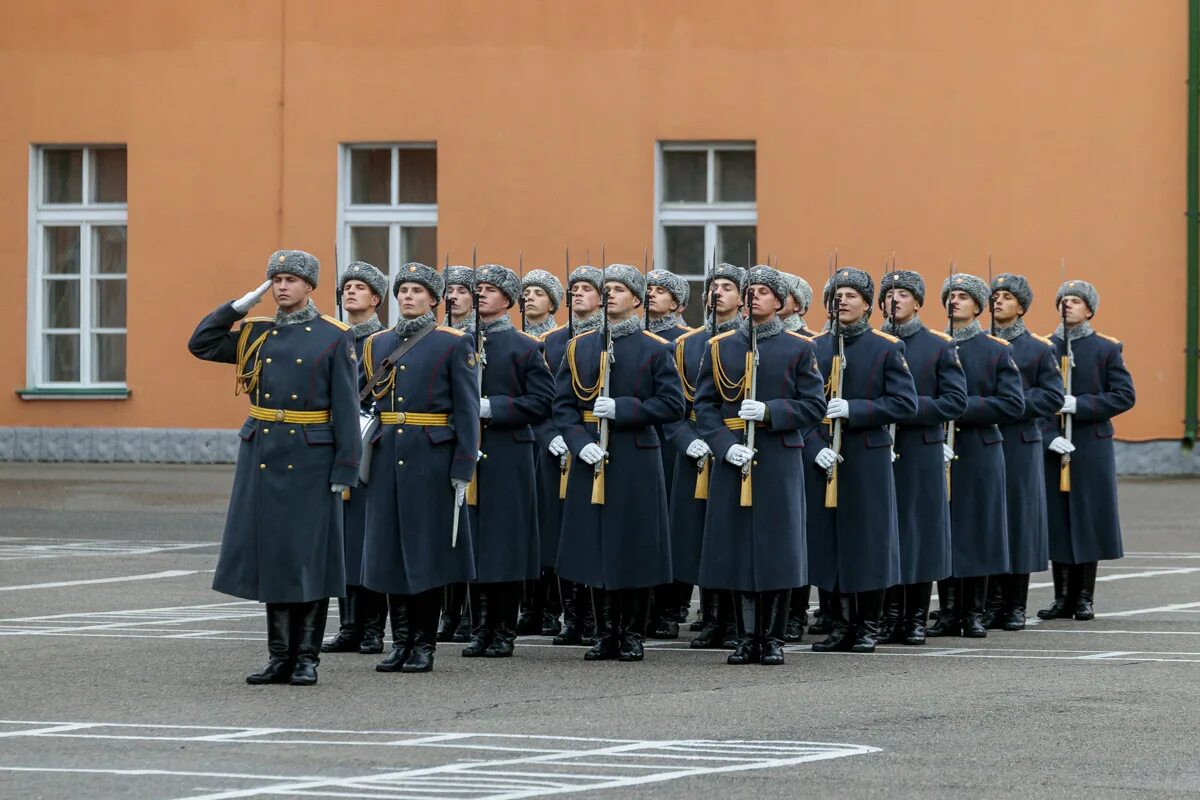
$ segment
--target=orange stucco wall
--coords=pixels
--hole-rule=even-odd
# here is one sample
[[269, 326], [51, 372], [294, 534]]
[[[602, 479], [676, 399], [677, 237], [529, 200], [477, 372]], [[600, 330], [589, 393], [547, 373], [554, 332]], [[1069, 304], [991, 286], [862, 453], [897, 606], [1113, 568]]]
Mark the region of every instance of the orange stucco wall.
[[[7, 291], [0, 294], [0, 425], [233, 427], [245, 408], [232, 394], [232, 369], [194, 361], [183, 345], [200, 315], [259, 283], [268, 253], [280, 246], [310, 249], [326, 264], [317, 303], [332, 311], [338, 144], [356, 141], [437, 141], [440, 250], [465, 256], [476, 242], [482, 259], [561, 269], [561, 253], [606, 245], [609, 259], [637, 262], [654, 229], [653, 152], [657, 140], [753, 139], [757, 142], [760, 257], [768, 251], [819, 286], [829, 251], [877, 274], [890, 253], [937, 285], [953, 255], [962, 270], [985, 274], [989, 251], [997, 270], [1027, 273], [1037, 292], [1030, 327], [1048, 333], [1061, 256], [1071, 276], [1094, 280], [1103, 297], [1098, 329], [1121, 338], [1140, 393], [1138, 407], [1118, 423], [1122, 439], [1179, 437], [1183, 410], [1186, 3], [1056, 0], [1036, 3], [888, 2], [836, 3], [602, 0], [595, 2], [413, 2], [44, 0], [39, 3], [5, 2], [0, 27], [0, 268]], [[13, 392], [25, 385], [28, 154], [30, 143], [127, 143], [129, 150], [129, 400], [118, 402], [22, 401]]]

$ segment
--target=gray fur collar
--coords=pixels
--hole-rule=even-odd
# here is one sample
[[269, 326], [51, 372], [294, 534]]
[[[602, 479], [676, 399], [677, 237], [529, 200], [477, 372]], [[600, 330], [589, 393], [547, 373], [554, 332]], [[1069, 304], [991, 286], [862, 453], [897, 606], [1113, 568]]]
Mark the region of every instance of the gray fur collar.
[[597, 330], [601, 327], [603, 320], [603, 315], [599, 310], [586, 317], [574, 317], [573, 322], [573, 330], [576, 335], [592, 330]]
[[546, 319], [539, 323], [527, 324], [527, 328], [526, 332], [535, 336], [540, 336], [556, 329], [557, 325], [553, 317], [548, 316]]
[[508, 315], [505, 315], [491, 322], [482, 322], [482, 332], [486, 335], [514, 329], [511, 319]]
[[857, 321], [847, 325], [841, 326], [841, 334], [846, 339], [854, 339], [868, 332], [871, 328], [869, 317], [865, 315]]
[[649, 331], [657, 334], [675, 327], [686, 327], [682, 317], [677, 313], [670, 313], [656, 320], [650, 320], [647, 328]]
[[970, 324], [957, 330], [951, 329], [946, 332], [957, 342], [964, 342], [982, 333], [982, 330], [978, 320], [973, 320]]
[[792, 314], [782, 321], [785, 329], [792, 332], [801, 332], [804, 328], [802, 319], [796, 314]]
[[1011, 326], [1001, 326], [996, 328], [995, 335], [996, 336], [1010, 342], [1026, 332], [1026, 327], [1022, 317], [1018, 317]]
[[907, 322], [897, 325], [890, 321], [885, 321], [881, 327], [882, 331], [891, 335], [904, 339], [908, 338], [926, 328], [918, 316], [914, 315], [914, 317]]
[[611, 323], [609, 328], [611, 337], [614, 340], [639, 332], [643, 329], [643, 325], [641, 317], [636, 313], [621, 322]]
[[1085, 321], [1069, 331], [1067, 337], [1063, 337], [1063, 327], [1061, 322], [1054, 332], [1062, 341], [1075, 341], [1093, 335], [1095, 330], [1091, 327], [1090, 321]]
[[399, 336], [404, 337], [408, 337], [425, 327], [436, 323], [435, 314], [431, 311], [414, 318], [408, 319], [402, 317], [397, 323], [394, 329]]
[[311, 298], [305, 307], [293, 312], [287, 313], [278, 308], [275, 318], [275, 325], [280, 326], [289, 325], [302, 323], [310, 321], [318, 317], [319, 313]]
[[351, 330], [356, 340], [360, 340], [383, 329], [382, 324], [375, 313], [366, 321], [352, 325]]
[[449, 326], [457, 330], [472, 334], [474, 331], [473, 317], [469, 314], [468, 316], [456, 322], [449, 323]]
[[[771, 338], [785, 332], [785, 326], [782, 320], [777, 317], [772, 317], [770, 320], [762, 324], [754, 326], [755, 335], [759, 340]], [[739, 325], [739, 329], [743, 335], [749, 336], [750, 322], [749, 317], [744, 317]]]

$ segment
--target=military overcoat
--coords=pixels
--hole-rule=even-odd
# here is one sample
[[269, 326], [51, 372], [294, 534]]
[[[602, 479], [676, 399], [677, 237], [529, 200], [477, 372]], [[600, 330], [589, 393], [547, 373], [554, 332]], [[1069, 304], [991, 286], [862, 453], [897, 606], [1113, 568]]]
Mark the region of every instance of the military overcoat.
[[[534, 426], [537, 454], [537, 479], [538, 520], [541, 564], [545, 568], [553, 569], [557, 561], [558, 547], [562, 522], [563, 501], [559, 495], [563, 460], [548, 451], [549, 445], [558, 434], [551, 414]], [[540, 336], [544, 349], [544, 356], [553, 380], [561, 364], [569, 341], [567, 327], [559, 327]]]

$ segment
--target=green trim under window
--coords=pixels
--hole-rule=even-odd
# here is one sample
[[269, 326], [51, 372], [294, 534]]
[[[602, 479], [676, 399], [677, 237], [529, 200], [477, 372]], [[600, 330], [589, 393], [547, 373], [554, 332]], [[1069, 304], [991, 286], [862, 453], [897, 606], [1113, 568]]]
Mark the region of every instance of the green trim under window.
[[24, 400], [124, 400], [129, 398], [131, 391], [127, 388], [74, 388], [70, 387], [50, 388], [29, 387], [16, 390], [16, 394]]

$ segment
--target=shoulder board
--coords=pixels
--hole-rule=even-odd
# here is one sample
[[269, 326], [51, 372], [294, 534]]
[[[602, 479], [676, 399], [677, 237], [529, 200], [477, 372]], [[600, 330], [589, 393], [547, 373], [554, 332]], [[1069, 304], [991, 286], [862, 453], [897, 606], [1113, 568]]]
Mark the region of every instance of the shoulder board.
[[706, 328], [696, 328], [692, 329], [689, 329], [687, 333], [683, 334], [675, 340], [677, 345], [684, 340], [696, 334], [705, 332]]
[[664, 344], [670, 344], [670, 342], [664, 338], [652, 332], [643, 330], [643, 335], [659, 343]]
[[1054, 345], [1053, 341], [1046, 337], [1041, 336], [1030, 331], [1027, 331], [1034, 339], [1048, 346], [1053, 347]]
[[716, 342], [728, 337], [738, 332], [737, 328], [733, 329], [717, 335], [709, 340], [711, 342]]
[[1103, 339], [1115, 344], [1121, 344], [1120, 340], [1119, 340], [1114, 337], [1110, 336], [1097, 332], [1096, 335]]
[[540, 342], [543, 340], [540, 337], [529, 333], [525, 331], [521, 331], [517, 329], [518, 333], [527, 338], [533, 341]]
[[588, 335], [590, 335], [598, 333], [598, 329], [594, 329], [586, 331], [577, 334], [573, 337], [572, 341], [584, 338]]
[[1008, 347], [1012, 344], [1008, 341], [999, 337], [993, 336], [990, 334], [986, 334], [987, 338], [993, 341]]
[[451, 334], [457, 337], [465, 336], [467, 332], [445, 325], [437, 325], [437, 330]]
[[792, 331], [785, 331], [787, 334], [811, 343], [813, 339], [798, 332]]
[[928, 332], [946, 341], [953, 341], [953, 337], [943, 331], [935, 329], [929, 328], [925, 328]]
[[559, 330], [561, 330], [559, 327], [554, 329], [550, 330], [536, 336], [538, 340], [543, 342], [547, 341], [549, 336]]
[[274, 318], [267, 316], [256, 316], [252, 317], [248, 317], [243, 319], [243, 323], [272, 322], [274, 322]]
[[821, 337], [829, 334], [829, 330], [822, 330], [822, 331], [815, 333], [812, 339], [814, 340]]
[[886, 333], [877, 329], [871, 328], [871, 332], [876, 335], [890, 342], [895, 343], [901, 342], [899, 338], [892, 335]]
[[322, 314], [320, 318], [344, 331], [350, 330], [351, 326], [331, 316]]

